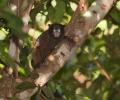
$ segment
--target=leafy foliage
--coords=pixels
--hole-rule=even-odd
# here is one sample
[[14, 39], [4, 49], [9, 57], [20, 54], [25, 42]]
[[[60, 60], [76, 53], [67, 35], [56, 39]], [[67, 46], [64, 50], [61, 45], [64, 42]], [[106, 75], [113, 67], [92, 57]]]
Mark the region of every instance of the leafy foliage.
[[[119, 75], [120, 69], [120, 1], [117, 2], [117, 3], [107, 15], [104, 20], [101, 21], [93, 32], [92, 34], [81, 49], [78, 49], [77, 53], [71, 60], [67, 62], [63, 69], [52, 79], [48, 85], [54, 93], [55, 92], [56, 92], [65, 99], [68, 100], [119, 100], [120, 90], [120, 73]], [[22, 31], [23, 24], [22, 19], [14, 14], [10, 9], [7, 4], [7, 0], [0, 0], [0, 65], [9, 66], [14, 66], [15, 62], [11, 59], [8, 53], [9, 49], [9, 45], [10, 35], [14, 35], [24, 41], [23, 42], [21, 49], [20, 58], [20, 68], [21, 66], [20, 73], [22, 75], [28, 75], [27, 71], [28, 63], [28, 58], [32, 50], [31, 46], [32, 42], [32, 39], [30, 35], [28, 35]], [[53, 23], [56, 22], [60, 23], [67, 24], [72, 16], [74, 11], [71, 6], [70, 3], [77, 5], [78, 1], [79, 0], [39, 0], [34, 4], [34, 8], [31, 10], [30, 15], [31, 20], [30, 20], [29, 24], [32, 26], [35, 33], [41, 33], [45, 29], [45, 25], [49, 23]], [[32, 88], [32, 85], [29, 83], [22, 83], [24, 84], [20, 84], [17, 88], [25, 90], [25, 89]], [[111, 81], [107, 80], [105, 75], [102, 72], [99, 66], [97, 65], [100, 65], [109, 74], [112, 79]], [[81, 83], [80, 81], [85, 81], [81, 78], [80, 80], [75, 78], [75, 73], [76, 71], [80, 73], [82, 73], [76, 77], [78, 78], [82, 75], [86, 78], [85, 83]], [[89, 5], [94, 1], [92, 0], [88, 0]], [[86, 83], [90, 81], [90, 84]], [[0, 67], [0, 71], [1, 69], [3, 67]]]

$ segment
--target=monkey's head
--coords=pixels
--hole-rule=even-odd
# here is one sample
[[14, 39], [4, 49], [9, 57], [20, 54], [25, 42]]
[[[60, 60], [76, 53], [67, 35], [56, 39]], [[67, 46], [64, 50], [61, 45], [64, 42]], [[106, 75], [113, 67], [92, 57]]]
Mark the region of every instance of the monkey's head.
[[51, 35], [55, 38], [59, 38], [63, 36], [64, 36], [64, 25], [56, 23], [49, 25], [49, 31]]

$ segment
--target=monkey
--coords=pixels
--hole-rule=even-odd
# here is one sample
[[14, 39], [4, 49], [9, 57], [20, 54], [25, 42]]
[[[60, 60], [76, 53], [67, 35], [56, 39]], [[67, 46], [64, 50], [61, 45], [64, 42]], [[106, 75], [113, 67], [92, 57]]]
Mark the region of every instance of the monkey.
[[49, 25], [49, 27], [46, 31], [42, 33], [43, 34], [39, 36], [36, 41], [34, 46], [32, 55], [33, 65], [35, 68], [39, 67], [40, 65], [41, 64], [45, 61], [46, 57], [53, 51], [55, 47], [64, 37], [65, 36], [64, 31], [64, 25], [56, 23]]

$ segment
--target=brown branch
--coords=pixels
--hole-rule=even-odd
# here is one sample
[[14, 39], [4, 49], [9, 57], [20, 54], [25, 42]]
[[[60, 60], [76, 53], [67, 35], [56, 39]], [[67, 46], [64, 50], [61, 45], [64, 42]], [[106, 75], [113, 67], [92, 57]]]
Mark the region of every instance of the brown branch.
[[87, 11], [88, 7], [87, 1], [85, 0], [79, 0], [78, 5], [69, 23], [66, 27], [66, 35], [67, 35], [71, 32], [72, 28], [70, 27], [74, 26], [75, 22], [76, 24], [77, 19], [80, 15], [80, 13], [83, 13]]
[[[29, 2], [28, 0], [28, 6], [27, 4], [25, 8], [27, 9], [25, 9], [20, 11], [20, 16], [25, 16], [26, 14], [30, 15], [29, 14], [32, 8], [35, 1], [36, 0], [32, 0]], [[24, 2], [23, 1], [23, 3], [24, 3]]]
[[101, 72], [105, 77], [108, 81], [112, 81], [112, 80], [109, 74], [105, 69], [103, 65], [97, 60], [94, 60], [94, 62], [100, 70]]
[[[36, 0], [9, 0], [8, 3], [10, 6], [11, 4], [11, 9], [13, 5], [16, 6], [17, 9], [13, 11], [16, 15], [21, 17], [23, 21], [23, 30], [24, 32], [28, 32], [30, 27], [28, 23], [30, 19], [29, 14], [32, 8], [35, 1]], [[25, 9], [21, 8], [24, 3], [26, 4], [24, 8]]]
[[[23, 11], [19, 10], [21, 9], [21, 4], [23, 4], [23, 0], [9, 0], [8, 3], [8, 7], [9, 5], [12, 9], [12, 6], [16, 6], [16, 9], [13, 11], [16, 16], [20, 16], [22, 19], [24, 16], [25, 21], [23, 27], [24, 31], [28, 32], [26, 31], [28, 31], [28, 26], [29, 28], [28, 24], [29, 18], [28, 18], [30, 10], [32, 9], [32, 6], [34, 2], [34, 0], [32, 0], [30, 3], [29, 0], [26, 1], [28, 1], [27, 5], [28, 3], [27, 8], [28, 6], [27, 10], [24, 11], [24, 15], [23, 13], [22, 15]], [[4, 79], [0, 81], [2, 81], [1, 84], [0, 91], [3, 91], [5, 92], [3, 93], [0, 92], [0, 97], [6, 98], [9, 97], [13, 96], [16, 90], [15, 87], [15, 86], [20, 83], [17, 83], [17, 82], [15, 78], [12, 77], [14, 76], [9, 75], [2, 78]], [[19, 63], [20, 62], [19, 57], [20, 52], [19, 45], [19, 38], [15, 37], [12, 37], [10, 40], [9, 50], [9, 54], [13, 60], [14, 60]], [[14, 71], [18, 79], [18, 66], [20, 66], [16, 63], [14, 67]], [[10, 82], [7, 84], [7, 83], [9, 80]], [[27, 26], [27, 30], [25, 30], [26, 28]], [[26, 17], [27, 15], [27, 19]], [[9, 88], [9, 92], [8, 90]]]
[[[23, 21], [24, 25], [23, 26], [23, 30], [24, 32], [28, 32], [30, 28], [29, 24], [28, 23], [30, 19], [30, 16], [29, 15], [35, 1], [36, 0], [31, 0], [29, 3], [29, 0], [28, 1], [26, 7], [25, 6], [26, 9], [20, 11], [20, 15]], [[23, 1], [23, 3], [24, 3], [24, 2]]]
[[[55, 51], [52, 52], [50, 56], [46, 59], [45, 63], [41, 66], [40, 67], [37, 71], [39, 75], [39, 79], [38, 77], [35, 81], [36, 86], [37, 85], [42, 86], [58, 72], [69, 58], [71, 57], [71, 55], [75, 54], [77, 48], [83, 44], [86, 39], [87, 39], [91, 32], [99, 21], [105, 16], [112, 6], [114, 0], [97, 0], [89, 9], [89, 10], [84, 13], [82, 19], [81, 16], [79, 16], [75, 19], [76, 21], [73, 26], [67, 28], [67, 29], [71, 29], [68, 34], [69, 34], [72, 41], [69, 41], [65, 39], [59, 44]], [[74, 45], [71, 46], [70, 44], [73, 44], [73, 40], [74, 41]], [[67, 30], [66, 31], [67, 33]]]
[[88, 79], [88, 77], [84, 75], [84, 74], [77, 70], [76, 70], [73, 75], [73, 76], [75, 79], [76, 80], [80, 83], [81, 87], [89, 89], [88, 88], [92, 85], [92, 81]]
[[[45, 85], [58, 71], [62, 68], [65, 63], [70, 57], [76, 53], [76, 49], [82, 45], [83, 45], [84, 41], [87, 39], [91, 32], [99, 21], [106, 15], [112, 6], [114, 0], [95, 0], [97, 1], [93, 3], [96, 5], [93, 5], [84, 13], [82, 19], [80, 15], [79, 16], [79, 8], [78, 11], [75, 13], [78, 13], [77, 17], [75, 18], [71, 18], [75, 20], [75, 22], [72, 26], [68, 26], [66, 32], [70, 37], [72, 39], [64, 39], [49, 56], [46, 60], [44, 64], [38, 69], [36, 69], [36, 73], [37, 72], [39, 76], [35, 81], [36, 86], [41, 86], [41, 87]], [[26, 80], [32, 81], [33, 83], [33, 79], [30, 77], [26, 79], [24, 77], [23, 81]], [[16, 83], [16, 81], [17, 80], [13, 79], [13, 82]], [[67, 30], [72, 29], [69, 31]], [[75, 17], [77, 15], [73, 16]], [[31, 78], [31, 80], [28, 79]], [[11, 86], [13, 85], [11, 84], [10, 84]], [[21, 98], [19, 97], [18, 97], [19, 99]], [[21, 100], [23, 100], [22, 98]]]

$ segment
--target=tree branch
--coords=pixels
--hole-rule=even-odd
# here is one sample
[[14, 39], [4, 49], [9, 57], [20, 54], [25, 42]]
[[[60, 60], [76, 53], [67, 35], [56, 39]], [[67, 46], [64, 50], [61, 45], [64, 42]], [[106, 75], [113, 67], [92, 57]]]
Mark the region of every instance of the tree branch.
[[[42, 87], [45, 83], [47, 83], [49, 79], [50, 79], [62, 68], [65, 63], [70, 57], [76, 53], [76, 49], [80, 46], [83, 45], [84, 41], [88, 38], [91, 32], [99, 22], [108, 12], [112, 6], [115, 1], [116, 0], [96, 0], [91, 6], [83, 15], [83, 17], [79, 16], [76, 19], [76, 23], [72, 26], [72, 30], [71, 29], [71, 27], [68, 27], [67, 26], [66, 34], [68, 34], [71, 39], [71, 41], [67, 39], [64, 39], [56, 48], [46, 60], [45, 63], [36, 70], [38, 72], [39, 76], [35, 81], [35, 84]], [[70, 29], [71, 31], [67, 31]]]
[[[96, 0], [91, 6], [83, 15], [83, 17], [80, 16], [79, 12], [80, 10], [76, 11], [78, 12], [78, 14], [76, 18], [75, 15], [74, 15], [71, 21], [74, 19], [76, 20], [75, 23], [74, 23], [66, 28], [66, 36], [67, 34], [69, 38], [65, 38], [47, 58], [44, 64], [37, 69], [35, 70], [38, 74], [39, 76], [35, 81], [36, 86], [41, 86], [41, 87], [45, 85], [58, 71], [62, 68], [65, 63], [70, 57], [76, 53], [76, 49], [82, 45], [89, 36], [91, 32], [99, 22], [108, 12], [112, 6], [115, 1], [116, 0]], [[20, 83], [21, 82], [16, 83], [16, 81], [14, 78], [9, 86], [11, 85], [11, 89], [14, 82], [15, 85], [13, 86], [14, 91], [10, 96], [15, 92], [15, 90], [14, 88], [16, 84]], [[22, 93], [17, 94], [18, 98], [22, 100], [24, 100], [24, 98], [21, 98], [21, 94], [25, 92], [20, 92]], [[34, 80], [30, 77], [22, 80], [24, 80], [32, 81]], [[28, 92], [28, 98], [26, 93], [27, 100], [29, 97], [30, 99], [29, 94], [31, 92], [27, 91], [26, 89], [26, 92]], [[0, 90], [3, 91], [1, 90], [5, 87], [1, 87]], [[34, 91], [38, 90], [34, 88], [33, 91]], [[0, 97], [4, 97], [5, 96], [0, 96]], [[4, 81], [3, 83], [0, 84], [4, 84]], [[29, 14], [28, 12], [27, 14]], [[31, 80], [29, 79], [31, 78]], [[7, 95], [6, 97], [8, 97]], [[28, 11], [29, 13], [29, 10]]]
[[[105, 16], [112, 6], [114, 0], [96, 0], [98, 1], [94, 2], [90, 8], [84, 14], [82, 18], [81, 17], [79, 13], [80, 10], [76, 9], [76, 13], [73, 17], [71, 21], [71, 23], [74, 18], [76, 20], [74, 24], [72, 24], [68, 25], [66, 29], [66, 33], [69, 37], [71, 39], [64, 39], [56, 48], [47, 58], [44, 64], [37, 69], [36, 68], [36, 72], [40, 75], [39, 76], [35, 81], [36, 86], [41, 86], [41, 87], [45, 85], [58, 71], [62, 68], [65, 63], [70, 57], [76, 53], [76, 49], [80, 46], [83, 45], [84, 41], [88, 38], [91, 32], [99, 21]], [[77, 18], [76, 16], [77, 13]]]

